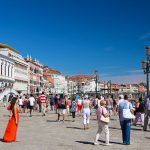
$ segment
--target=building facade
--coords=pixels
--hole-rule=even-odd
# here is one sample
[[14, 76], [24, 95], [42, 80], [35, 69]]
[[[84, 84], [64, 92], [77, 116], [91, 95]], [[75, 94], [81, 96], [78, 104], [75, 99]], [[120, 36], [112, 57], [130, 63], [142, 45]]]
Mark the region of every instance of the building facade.
[[6, 95], [7, 95], [12, 92], [12, 88], [15, 81], [14, 76], [14, 61], [10, 58], [4, 55], [0, 54], [0, 99], [1, 101], [5, 94]]
[[28, 76], [28, 72], [27, 71], [28, 65], [24, 60], [24, 58], [20, 55], [18, 51], [13, 48], [9, 46], [4, 44], [0, 44], [0, 52], [1, 54], [6, 56], [14, 61], [14, 67], [12, 72], [13, 74], [14, 80], [15, 78], [15, 83], [14, 83], [12, 88], [18, 92], [19, 93], [27, 93]]
[[49, 93], [63, 94], [67, 94], [67, 82], [65, 76], [60, 72], [52, 68], [44, 67], [44, 78], [49, 81], [50, 87], [49, 91], [51, 92]]
[[[94, 75], [77, 75], [73, 76], [66, 76], [66, 77], [68, 84], [68, 93], [71, 94], [79, 94], [83, 93], [81, 94], [90, 93], [95, 93], [96, 88], [96, 84], [95, 80], [96, 76]], [[98, 86], [98, 83], [97, 84]]]
[[27, 56], [27, 58], [25, 58], [26, 63], [27, 61], [28, 67], [28, 91], [29, 95], [31, 93], [36, 93], [38, 94], [42, 92], [43, 90], [44, 85], [43, 72], [43, 65], [37, 60]]

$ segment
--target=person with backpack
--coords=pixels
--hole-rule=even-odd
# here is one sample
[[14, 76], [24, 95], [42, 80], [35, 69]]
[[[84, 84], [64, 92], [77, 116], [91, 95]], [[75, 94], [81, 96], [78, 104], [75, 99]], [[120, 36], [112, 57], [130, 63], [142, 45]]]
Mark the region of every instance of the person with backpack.
[[144, 102], [141, 97], [140, 99], [139, 97], [139, 101], [136, 103], [135, 110], [135, 119], [133, 124], [136, 126], [139, 119], [140, 118], [142, 122], [142, 128], [144, 125]]
[[70, 107], [70, 111], [72, 114], [73, 121], [71, 122], [75, 122], [75, 116], [77, 108], [77, 102], [76, 102], [74, 97], [72, 97], [71, 106]]
[[149, 121], [150, 115], [150, 96], [147, 96], [144, 101], [145, 108], [145, 112], [144, 125], [143, 130], [146, 131], [147, 131], [147, 126]]

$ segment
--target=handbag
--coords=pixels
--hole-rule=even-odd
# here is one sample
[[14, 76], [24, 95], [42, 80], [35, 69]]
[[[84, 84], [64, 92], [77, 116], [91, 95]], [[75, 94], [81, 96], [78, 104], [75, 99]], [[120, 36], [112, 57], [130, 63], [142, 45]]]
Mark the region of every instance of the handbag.
[[102, 110], [102, 114], [100, 118], [100, 122], [101, 121], [105, 123], [109, 123], [110, 120], [109, 117], [104, 117], [103, 112], [103, 108]]
[[109, 117], [105, 117], [102, 115], [100, 119], [100, 121], [104, 122], [105, 123], [109, 123], [110, 120]]
[[129, 102], [128, 104], [128, 108], [125, 109], [124, 107], [123, 112], [123, 118], [126, 119], [135, 119], [135, 116], [132, 114], [130, 109], [129, 108]]

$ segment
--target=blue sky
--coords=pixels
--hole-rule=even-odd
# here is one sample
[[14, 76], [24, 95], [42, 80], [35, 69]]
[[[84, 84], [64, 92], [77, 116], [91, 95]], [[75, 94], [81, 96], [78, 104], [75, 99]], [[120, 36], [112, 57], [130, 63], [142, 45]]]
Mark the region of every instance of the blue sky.
[[25, 56], [29, 54], [33, 57], [39, 59], [42, 63], [59, 70], [67, 75], [80, 74], [93, 74], [95, 69], [99, 70], [101, 80], [108, 80], [110, 79], [115, 81], [122, 82], [124, 77], [131, 82], [136, 82], [140, 79], [143, 80], [144, 76], [141, 67], [141, 62], [145, 57], [145, 47], [150, 44], [150, 13], [149, 8], [150, 4], [150, 0], [12, 0], [1, 0], [0, 19], [1, 17], [0, 30], [0, 42], [7, 44], [19, 50], [22, 55]]

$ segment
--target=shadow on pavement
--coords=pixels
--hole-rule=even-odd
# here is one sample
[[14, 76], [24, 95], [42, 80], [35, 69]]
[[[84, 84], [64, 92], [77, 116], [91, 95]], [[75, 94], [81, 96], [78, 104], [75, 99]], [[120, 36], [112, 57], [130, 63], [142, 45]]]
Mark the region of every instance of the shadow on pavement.
[[135, 128], [131, 128], [131, 130], [138, 131], [142, 131], [144, 129], [140, 128], [142, 129]]
[[0, 138], [0, 142], [4, 142], [3, 138]]
[[94, 145], [94, 143], [93, 142], [83, 141], [75, 141], [75, 142], [83, 144]]
[[111, 129], [121, 130], [121, 128], [111, 127], [108, 128]]
[[[124, 145], [123, 143], [118, 142], [110, 141], [111, 144], [115, 144]], [[105, 141], [103, 140], [99, 140], [100, 142], [105, 143]]]
[[55, 120], [47, 120], [47, 122], [58, 122]]
[[65, 127], [67, 128], [76, 129], [80, 130], [83, 130], [83, 128], [75, 127]]
[[145, 137], [146, 139], [150, 139], [150, 137]]

